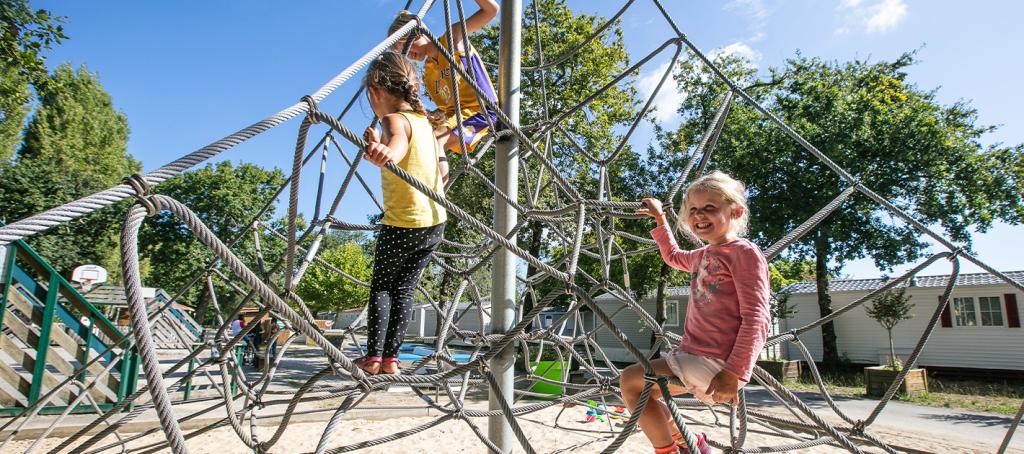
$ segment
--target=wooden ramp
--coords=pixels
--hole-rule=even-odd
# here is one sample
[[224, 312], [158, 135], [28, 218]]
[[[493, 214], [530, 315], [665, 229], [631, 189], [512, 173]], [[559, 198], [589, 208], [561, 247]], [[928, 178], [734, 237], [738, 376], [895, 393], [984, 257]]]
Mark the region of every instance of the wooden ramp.
[[[175, 302], [170, 305], [163, 313], [151, 326], [154, 344], [157, 349], [167, 350], [188, 349], [200, 342], [202, 331], [201, 326], [187, 313], [192, 310]], [[127, 301], [123, 287], [111, 285], [102, 285], [94, 288], [83, 295], [92, 303], [105, 308], [113, 314], [113, 318], [119, 326], [127, 328], [129, 323], [128, 316]], [[161, 289], [145, 289], [153, 292], [145, 296], [148, 313], [153, 314], [170, 301], [171, 297]]]

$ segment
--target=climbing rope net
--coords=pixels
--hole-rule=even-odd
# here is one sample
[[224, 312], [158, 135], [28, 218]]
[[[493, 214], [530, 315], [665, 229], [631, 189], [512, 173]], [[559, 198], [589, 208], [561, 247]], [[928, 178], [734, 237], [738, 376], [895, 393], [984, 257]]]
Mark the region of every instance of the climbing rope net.
[[[631, 295], [627, 277], [621, 286], [609, 278], [611, 262], [620, 261], [628, 274], [628, 258], [658, 252], [652, 240], [620, 230], [622, 220], [633, 218], [639, 203], [612, 201], [607, 172], [648, 110], [685, 49], [729, 87], [714, 117], [670, 191], [665, 205], [670, 206], [690, 178], [705, 171], [734, 100], [749, 104], [843, 179], [847, 187], [832, 201], [765, 251], [769, 262], [856, 194], [863, 195], [947, 249], [857, 300], [812, 323], [769, 338], [766, 349], [792, 342], [803, 355], [822, 396], [840, 423], [832, 424], [758, 366], [753, 376], [790, 414], [786, 416], [747, 408], [742, 392], [737, 407], [729, 409], [729, 440], [709, 440], [711, 445], [728, 452], [783, 452], [827, 444], [858, 453], [866, 446], [897, 452], [868, 430], [913, 368], [949, 300], [964, 258], [1024, 292], [1024, 287], [952, 243], [871, 190], [748, 95], [682, 33], [659, 0], [651, 0], [675, 34], [662, 45], [567, 111], [552, 113], [545, 104], [543, 122], [520, 127], [484, 96], [470, 71], [454, 62], [451, 39], [444, 46], [420, 20], [409, 22], [302, 101], [145, 175], [132, 175], [121, 184], [0, 228], [0, 247], [133, 197], [137, 200], [127, 215], [121, 238], [123, 269], [132, 329], [102, 352], [135, 346], [141, 358], [146, 385], [103, 413], [66, 439], [54, 451], [95, 452], [105, 449], [128, 451], [127, 443], [162, 429], [167, 441], [131, 448], [131, 452], [188, 452], [184, 441], [218, 427], [230, 426], [241, 442], [256, 452], [269, 452], [281, 438], [301, 402], [341, 400], [324, 429], [315, 453], [340, 453], [390, 442], [457, 419], [469, 425], [488, 449], [499, 452], [473, 419], [503, 415], [525, 452], [536, 452], [516, 418], [553, 406], [617, 397], [617, 370], [595, 339], [595, 332], [609, 331], [649, 373], [637, 408], [602, 452], [615, 452], [635, 431], [638, 416], [654, 392], [661, 393], [691, 452], [696, 452], [696, 439], [679, 410], [680, 406], [722, 412], [692, 399], [673, 399], [668, 390], [669, 378], [654, 376], [648, 359], [663, 346], [679, 342], [679, 336], [664, 329]], [[389, 162], [385, 168], [440, 204], [456, 219], [483, 237], [477, 245], [445, 240], [431, 264], [458, 277], [458, 287], [449, 301], [437, 301], [421, 286], [420, 295], [441, 317], [435, 352], [416, 361], [401, 375], [365, 375], [342, 350], [314, 324], [314, 316], [294, 290], [310, 266], [322, 266], [362, 286], [369, 286], [318, 257], [320, 242], [331, 230], [372, 231], [378, 226], [347, 223], [334, 217], [354, 178], [380, 206], [357, 170], [367, 143], [341, 122], [362, 93], [360, 89], [337, 118], [321, 112], [317, 105], [388, 48], [414, 31], [429, 38], [462, 80], [473, 87], [479, 102], [496, 113], [499, 126], [452, 175], [447, 189], [461, 178], [476, 178], [516, 211], [518, 221], [504, 235]], [[831, 397], [801, 336], [904, 283], [940, 258], [950, 260], [952, 271], [943, 293], [904, 368], [869, 415], [861, 420], [843, 412]], [[187, 206], [149, 189], [247, 140], [302, 115], [290, 178], [254, 217], [249, 228], [225, 244]], [[217, 258], [156, 312], [148, 312], [143, 302], [139, 270], [138, 233], [144, 219], [161, 211], [173, 213]], [[667, 49], [675, 49], [669, 65], [617, 147], [602, 155], [584, 149], [567, 130], [565, 121]], [[488, 362], [505, 349], [518, 346], [525, 352], [553, 349], [560, 359], [573, 361], [593, 378], [581, 384], [526, 373], [517, 380], [563, 386], [566, 393], [555, 399], [522, 403], [499, 398], [500, 410], [475, 410], [464, 406], [467, 388], [481, 384], [493, 392], [500, 388]], [[503, 248], [529, 264], [536, 274], [516, 277], [520, 286], [535, 302], [509, 331], [494, 335], [458, 326], [456, 309], [476, 310], [483, 321], [484, 303], [474, 277]], [[339, 446], [329, 444], [344, 416], [372, 394], [395, 384], [407, 385], [441, 416], [426, 424], [371, 440]], [[150, 325], [195, 285], [205, 285], [216, 313], [217, 333], [164, 371], [157, 362]], [[349, 168], [329, 210], [300, 232], [297, 221], [300, 177], [306, 162], [329, 146], [342, 154]], [[257, 319], [271, 313], [283, 321], [292, 335], [258, 373], [246, 373], [232, 353], [256, 323], [230, 337], [228, 325], [244, 307], [259, 307]], [[282, 394], [269, 388], [296, 335], [303, 335], [323, 351], [328, 364], [308, 376], [297, 391]], [[90, 395], [86, 391], [113, 369], [114, 360], [88, 381], [74, 379], [103, 357], [101, 353], [0, 428], [12, 430], [4, 446], [61, 391], [73, 386], [83, 390], [28, 450], [33, 451], [58, 422]], [[480, 166], [499, 140], [517, 142], [526, 197], [501, 192]], [[565, 178], [543, 141], [555, 134], [570, 143], [600, 175], [596, 198], [587, 198], [582, 187]], [[212, 406], [188, 416], [176, 419], [169, 394], [219, 370], [223, 391]], [[268, 268], [260, 255], [258, 272], [247, 267], [232, 250], [251, 233], [258, 252], [261, 231], [287, 243], [284, 256]], [[566, 252], [546, 261], [516, 245], [515, 236], [530, 222], [541, 223]], [[538, 45], [536, 66], [522, 68], [540, 74], [541, 90], [547, 90], [543, 72], [567, 61], [608, 30], [636, 1], [629, 0], [581, 44], [546, 63]], [[612, 320], [621, 311], [633, 311], [656, 339], [649, 351], [641, 351]], [[255, 424], [265, 406], [287, 404], [280, 424], [269, 438], [258, 439]], [[746, 446], [746, 434], [751, 421], [792, 440], [777, 446]], [[260, 220], [288, 188], [288, 231], [280, 232]], [[118, 433], [127, 423], [155, 408], [161, 428], [129, 436]], [[531, 322], [563, 295], [572, 301], [560, 319], [546, 327]], [[233, 309], [217, 303], [215, 277], [246, 296]], [[225, 412], [221, 421], [186, 433], [181, 423], [215, 411]], [[307, 137], [314, 123], [329, 127], [321, 140], [307, 152]], [[449, 344], [456, 339], [473, 350], [468, 360], [456, 361]], [[365, 312], [342, 332], [356, 347]], [[601, 275], [592, 275], [578, 266], [581, 255], [600, 261]], [[611, 315], [594, 298], [608, 293], [622, 303]], [[1004, 452], [1024, 412], [1022, 404], [999, 449]], [[584, 330], [578, 314], [583, 309], [595, 315], [594, 325]], [[422, 392], [427, 386], [444, 392], [446, 404]], [[447, 30], [453, 23], [449, 0], [442, 1]], [[352, 143], [359, 151], [349, 159], [340, 140]], [[540, 295], [539, 285], [551, 279], [556, 288]], [[421, 19], [435, 1], [426, 0], [416, 15]], [[341, 386], [322, 382], [330, 376], [345, 378]], [[569, 336], [557, 328], [567, 323], [577, 325]], [[110, 435], [118, 442], [95, 446]], [[463, 20], [462, 3], [456, 0], [458, 19]], [[555, 198], [540, 198], [541, 192], [554, 192]], [[140, 404], [140, 397], [148, 393], [152, 400]]]

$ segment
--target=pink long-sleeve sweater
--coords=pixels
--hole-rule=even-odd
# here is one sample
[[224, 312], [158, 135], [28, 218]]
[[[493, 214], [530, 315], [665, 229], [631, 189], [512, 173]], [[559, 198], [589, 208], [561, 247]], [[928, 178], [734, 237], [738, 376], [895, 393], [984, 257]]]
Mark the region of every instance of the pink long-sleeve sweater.
[[725, 360], [724, 368], [746, 382], [750, 380], [752, 369], [766, 340], [769, 326], [769, 286], [768, 267], [765, 256], [757, 246], [745, 239], [738, 239], [721, 245], [707, 246], [689, 251], [680, 249], [669, 227], [663, 224], [651, 231], [665, 262], [672, 267], [691, 273], [691, 290], [685, 318], [685, 327], [679, 349], [688, 353]]

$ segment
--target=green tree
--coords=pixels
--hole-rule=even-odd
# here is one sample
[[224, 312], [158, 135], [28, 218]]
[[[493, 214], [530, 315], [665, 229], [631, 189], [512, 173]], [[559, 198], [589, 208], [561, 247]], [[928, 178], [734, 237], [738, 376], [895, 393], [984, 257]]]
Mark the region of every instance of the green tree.
[[[630, 63], [622, 38], [623, 33], [617, 23], [574, 56], [543, 72], [524, 70], [521, 82], [522, 96], [520, 118], [523, 125], [539, 124], [571, 109], [625, 70]], [[621, 128], [637, 117], [638, 103], [631, 76], [595, 99], [585, 108], [567, 117], [563, 122], [567, 135], [557, 132], [533, 138], [542, 153], [550, 154], [567, 181], [588, 198], [596, 198], [599, 192], [597, 170], [578, 150], [570, 139], [596, 156], [604, 157], [617, 146], [621, 136]], [[578, 46], [606, 21], [604, 17], [573, 12], [563, 0], [539, 0], [524, 7], [522, 42], [523, 67], [540, 64], [537, 57], [538, 45], [547, 63]], [[549, 172], [542, 179], [538, 160], [531, 159], [525, 164], [527, 177], [520, 176], [520, 201], [528, 200], [541, 210], [562, 205], [566, 199], [553, 185]], [[544, 261], [554, 263], [570, 252], [569, 246], [547, 229], [543, 223], [530, 221], [519, 235], [519, 244]], [[492, 217], [493, 198], [478, 195], [492, 192], [477, 181], [461, 181], [448, 195], [462, 206], [470, 206], [480, 220]], [[474, 36], [474, 43], [485, 61], [498, 62], [499, 28], [495, 23]], [[629, 186], [624, 178], [623, 163], [636, 158], [628, 146], [622, 157], [609, 168], [609, 185], [615, 190]], [[579, 261], [579, 269], [601, 279], [599, 260], [584, 256]], [[610, 271], [611, 278], [622, 285], [624, 272], [620, 263], [615, 263]], [[481, 168], [488, 179], [493, 175], [493, 160], [485, 160]], [[556, 282], [548, 280], [538, 286], [539, 294], [546, 294]], [[524, 297], [524, 312], [532, 308], [532, 296]], [[633, 278], [634, 285], [647, 286], [652, 280]], [[535, 275], [536, 269], [529, 265], [527, 275]], [[593, 243], [596, 239], [589, 235], [584, 243]], [[545, 118], [545, 105], [550, 109]]]
[[[118, 184], [123, 177], [139, 171], [141, 166], [127, 152], [126, 147], [129, 131], [127, 117], [114, 107], [111, 97], [103, 88], [97, 76], [83, 66], [76, 71], [68, 64], [56, 68], [46, 87], [37, 87], [39, 103], [25, 132], [24, 142], [12, 165], [7, 167], [0, 182], [0, 215], [10, 222]], [[57, 227], [44, 234], [31, 237], [28, 242], [62, 273], [69, 274], [72, 267], [86, 263], [100, 263], [112, 270], [120, 268], [110, 251], [115, 248], [124, 211], [108, 208]]]
[[[1024, 214], [1021, 196], [1024, 186], [1024, 157], [1021, 146], [981, 145], [982, 137], [995, 127], [976, 125], [977, 111], [964, 101], [944, 105], [937, 100], [935, 90], [923, 90], [909, 81], [906, 71], [916, 61], [912, 52], [891, 61], [870, 62], [858, 60], [842, 63], [796, 55], [751, 91], [760, 102], [870, 189], [924, 223], [940, 227], [955, 240], [970, 245], [970, 229], [985, 231], [997, 219], [1017, 224]], [[770, 121], [742, 102], [733, 107], [715, 154], [716, 165], [749, 185], [752, 238], [764, 247], [776, 241], [829, 202], [849, 185]], [[921, 258], [927, 244], [912, 226], [896, 221], [869, 198], [854, 196], [810, 233], [787, 250], [790, 257], [814, 258], [819, 309], [822, 317], [832, 312], [827, 279], [848, 261], [869, 256], [882, 268]], [[677, 82], [690, 95], [680, 108], [684, 122], [674, 134], [666, 134], [666, 144], [692, 143], [709, 123], [727, 87], [687, 61]], [[823, 326], [824, 360], [829, 364], [839, 363], [834, 326], [829, 322]], [[741, 61], [725, 68], [745, 85], [753, 83], [753, 69]]]
[[[358, 284], [323, 265], [312, 264], [296, 289], [296, 293], [302, 298], [312, 312], [334, 312], [365, 305], [369, 296], [369, 288]], [[324, 244], [318, 257], [343, 272], [366, 283], [370, 282], [372, 272], [369, 258], [364, 252], [363, 246], [355, 239], [335, 240], [335, 244]]]
[[772, 292], [777, 292], [794, 283], [810, 280], [814, 278], [815, 268], [815, 263], [811, 260], [801, 260], [782, 258], [774, 261], [769, 265], [769, 275], [770, 287]]
[[[279, 169], [267, 170], [253, 164], [245, 163], [233, 165], [229, 160], [202, 167], [166, 181], [155, 188], [156, 192], [173, 198], [187, 206], [223, 241], [230, 241], [240, 233], [285, 180], [285, 176]], [[173, 293], [189, 282], [195, 274], [201, 272], [214, 257], [213, 253], [190, 232], [187, 227], [169, 212], [160, 212], [152, 219], [146, 221], [140, 234], [140, 254], [149, 261], [151, 270], [144, 280], [147, 285], [166, 289]], [[254, 243], [248, 237], [236, 245], [235, 250], [251, 269], [259, 273], [259, 268], [254, 255]], [[261, 245], [267, 261], [273, 263], [285, 248], [281, 242], [270, 238], [263, 238]], [[202, 285], [197, 285], [186, 294], [182, 301], [200, 306], [205, 292]], [[236, 296], [229, 287], [215, 279], [218, 299], [221, 304], [229, 304], [229, 295]], [[270, 207], [260, 220], [269, 223], [274, 220], [274, 208]]]
[[865, 308], [867, 315], [878, 322], [887, 332], [889, 340], [890, 352], [889, 368], [898, 371], [901, 367], [899, 359], [896, 355], [892, 335], [892, 331], [901, 321], [913, 318], [912, 310], [915, 304], [910, 303], [911, 296], [906, 294], [906, 288], [901, 288], [897, 290], [890, 290], [874, 298], [871, 305]]
[[61, 24], [65, 19], [42, 9], [33, 12], [27, 0], [0, 0], [0, 176], [21, 142], [21, 134], [31, 98], [30, 83], [44, 86], [49, 78], [43, 53], [66, 38]]

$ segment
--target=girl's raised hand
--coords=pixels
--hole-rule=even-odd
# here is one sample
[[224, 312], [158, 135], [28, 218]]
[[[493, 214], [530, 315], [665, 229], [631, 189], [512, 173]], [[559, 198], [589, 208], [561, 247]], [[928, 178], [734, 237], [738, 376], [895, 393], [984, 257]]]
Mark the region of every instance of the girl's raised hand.
[[373, 128], [367, 128], [364, 132], [364, 138], [367, 142], [366, 155], [366, 159], [377, 166], [382, 167], [389, 161], [391, 160], [390, 154], [391, 150], [388, 146], [381, 143], [377, 131]]
[[379, 142], [379, 136], [375, 128], [371, 127], [364, 129], [363, 139], [368, 143]]
[[641, 200], [644, 207], [635, 211], [635, 214], [639, 214], [651, 216], [658, 220], [664, 220], [664, 212], [660, 200], [653, 198], [645, 198]]

